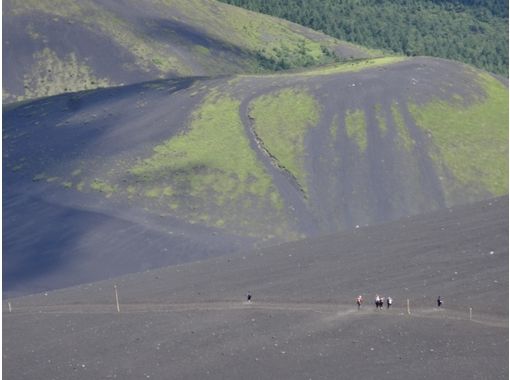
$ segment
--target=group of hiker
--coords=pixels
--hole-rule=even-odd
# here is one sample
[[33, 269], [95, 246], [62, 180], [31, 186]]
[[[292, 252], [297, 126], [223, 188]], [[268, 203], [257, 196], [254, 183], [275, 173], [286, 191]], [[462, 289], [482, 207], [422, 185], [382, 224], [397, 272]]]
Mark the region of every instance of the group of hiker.
[[[375, 303], [376, 309], [382, 309], [385, 303], [388, 310], [392, 306], [393, 302], [393, 301], [392, 297], [386, 296], [388, 297], [382, 297], [377, 294], [375, 298]], [[364, 300], [362, 295], [359, 295], [356, 299], [356, 303], [359, 311]], [[441, 296], [438, 296], [437, 301], [437, 307], [441, 307], [443, 302], [442, 301]]]
[[[376, 309], [383, 309], [385, 302], [388, 310], [392, 306], [393, 302], [393, 301], [392, 297], [388, 296], [386, 297], [382, 297], [377, 294], [375, 298], [375, 303]], [[362, 295], [359, 295], [356, 299], [356, 303], [359, 311], [362, 305], [364, 300]], [[252, 299], [252, 295], [250, 291], [247, 294], [247, 303], [251, 303]], [[438, 296], [437, 301], [437, 307], [441, 307], [442, 305], [442, 301], [441, 296]]]
[[[393, 301], [392, 297], [386, 296], [388, 297], [382, 297], [377, 294], [375, 298], [375, 303], [376, 309], [381, 309], [383, 308], [385, 303], [388, 310], [392, 305]], [[356, 303], [359, 311], [362, 305], [364, 300], [362, 295], [359, 295], [356, 299]]]

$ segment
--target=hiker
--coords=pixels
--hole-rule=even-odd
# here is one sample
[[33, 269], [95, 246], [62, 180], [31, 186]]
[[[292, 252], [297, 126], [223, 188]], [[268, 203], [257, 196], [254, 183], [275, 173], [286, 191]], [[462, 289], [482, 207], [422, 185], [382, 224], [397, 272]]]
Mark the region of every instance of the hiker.
[[380, 305], [380, 296], [378, 295], [376, 295], [375, 301], [376, 309], [378, 309]]
[[438, 296], [437, 301], [437, 306], [439, 309], [442, 305], [442, 303], [441, 296]]
[[358, 305], [358, 310], [359, 310], [362, 304], [363, 300], [363, 299], [362, 295], [359, 295], [356, 299], [357, 307]]
[[384, 296], [383, 298], [382, 296], [380, 299], [379, 305], [380, 309], [383, 309], [384, 304], [385, 300]]
[[247, 298], [247, 302], [250, 303], [251, 303], [252, 296], [250, 291], [249, 293], [248, 291]]
[[391, 307], [392, 303], [392, 299], [391, 297], [387, 297], [386, 300], [387, 309], [389, 309]]

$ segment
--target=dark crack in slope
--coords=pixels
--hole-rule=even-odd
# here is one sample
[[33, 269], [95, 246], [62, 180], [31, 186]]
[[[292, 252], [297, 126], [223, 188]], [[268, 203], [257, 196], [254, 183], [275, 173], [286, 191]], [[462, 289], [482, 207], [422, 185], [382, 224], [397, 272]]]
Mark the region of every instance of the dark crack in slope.
[[[262, 139], [258, 136], [253, 127], [253, 119], [249, 114], [249, 105], [251, 101], [263, 92], [245, 98], [240, 105], [240, 116], [252, 148], [256, 153], [258, 157], [273, 179], [274, 183], [280, 194], [284, 195], [283, 198], [291, 217], [290, 222], [295, 225], [299, 233], [308, 235], [316, 230], [316, 224], [313, 216], [307, 206], [307, 196], [305, 191], [296, 178], [288, 169], [284, 167], [274, 155], [266, 148]], [[263, 93], [269, 92], [266, 88]]]

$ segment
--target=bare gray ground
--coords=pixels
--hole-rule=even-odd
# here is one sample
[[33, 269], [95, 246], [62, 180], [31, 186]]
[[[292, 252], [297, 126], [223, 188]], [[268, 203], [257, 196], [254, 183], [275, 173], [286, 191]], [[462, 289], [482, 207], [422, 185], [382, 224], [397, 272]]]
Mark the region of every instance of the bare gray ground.
[[[262, 378], [297, 379], [371, 378], [507, 379], [508, 373], [508, 198], [492, 200], [381, 225], [256, 251], [130, 275], [112, 280], [20, 298], [5, 300], [3, 307], [3, 374], [6, 379], [166, 378], [171, 379], [211, 378], [215, 379]], [[376, 311], [371, 302], [376, 293], [395, 298], [394, 308]], [[366, 303], [360, 311], [355, 310], [354, 299], [360, 293], [365, 295]], [[120, 313], [116, 310], [113, 284], [119, 289]], [[435, 308], [435, 299], [440, 294], [444, 301], [443, 309]], [[245, 303], [245, 293], [253, 293], [253, 304]], [[407, 313], [407, 298], [410, 302], [410, 314]]]

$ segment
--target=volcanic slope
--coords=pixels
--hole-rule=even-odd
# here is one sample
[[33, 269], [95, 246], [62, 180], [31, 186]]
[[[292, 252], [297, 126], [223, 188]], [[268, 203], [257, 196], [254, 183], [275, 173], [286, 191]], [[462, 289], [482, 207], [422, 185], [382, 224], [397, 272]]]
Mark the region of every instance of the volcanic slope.
[[[102, 378], [243, 379], [277, 378], [282, 379], [330, 379], [334, 378], [387, 379], [403, 378], [508, 379], [508, 197], [490, 200], [319, 238], [283, 244], [278, 246], [125, 276], [116, 279], [9, 300], [12, 313], [4, 300], [3, 329], [3, 373], [6, 378], [27, 379], [35, 378], [76, 379]], [[394, 298], [392, 309], [375, 310], [371, 302], [376, 293]], [[358, 294], [365, 295], [366, 303], [358, 312], [353, 301]], [[120, 314], [115, 305], [114, 283], [117, 287], [120, 303]], [[434, 306], [438, 295], [445, 301], [441, 310]], [[254, 295], [251, 305], [244, 302], [247, 291]]]
[[19, 294], [89, 282], [126, 273], [222, 254], [245, 248], [321, 235], [361, 225], [379, 223], [454, 205], [508, 194], [508, 87], [488, 74], [454, 62], [439, 59], [387, 57], [276, 75], [242, 75], [214, 78], [194, 78], [156, 81], [128, 86], [62, 95], [4, 107], [4, 243], [4, 291]]
[[136, 83], [160, 78], [228, 74], [269, 70], [312, 65], [339, 60], [374, 56], [382, 53], [353, 45], [310, 30], [292, 23], [209, 0], [155, 0], [140, 2], [136, 0], [30, 0], [5, 0], [3, 4], [3, 101], [8, 102], [94, 88]]

